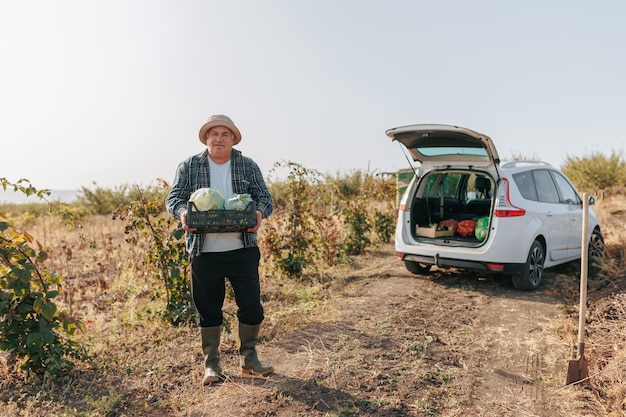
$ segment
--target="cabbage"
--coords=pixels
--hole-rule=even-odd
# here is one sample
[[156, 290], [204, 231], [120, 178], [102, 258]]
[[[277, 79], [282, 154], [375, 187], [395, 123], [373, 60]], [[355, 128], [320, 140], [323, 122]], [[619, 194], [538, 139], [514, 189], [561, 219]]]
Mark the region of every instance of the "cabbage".
[[253, 201], [250, 194], [233, 194], [224, 204], [226, 210], [233, 210], [244, 211], [249, 203]]
[[489, 218], [487, 217], [481, 217], [476, 223], [475, 232], [475, 236], [478, 240], [482, 242], [486, 237], [488, 232], [489, 224]]
[[219, 210], [224, 209], [225, 198], [220, 191], [215, 189], [209, 188], [200, 188], [194, 192], [191, 196], [189, 200], [193, 202], [198, 210], [202, 211], [213, 210]]

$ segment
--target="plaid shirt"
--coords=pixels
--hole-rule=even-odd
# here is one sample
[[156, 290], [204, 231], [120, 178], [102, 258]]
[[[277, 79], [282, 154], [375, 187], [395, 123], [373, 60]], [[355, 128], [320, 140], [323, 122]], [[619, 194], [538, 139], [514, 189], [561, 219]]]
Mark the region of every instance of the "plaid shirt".
[[[207, 149], [201, 153], [190, 157], [178, 165], [174, 181], [166, 199], [166, 207], [169, 214], [180, 220], [182, 213], [187, 210], [187, 202], [192, 193], [197, 189], [210, 187], [210, 174]], [[251, 159], [242, 155], [239, 150], [233, 149], [231, 155], [232, 184], [234, 193], [241, 194], [250, 194], [256, 205], [257, 210], [261, 211], [264, 219], [273, 212], [273, 205], [272, 198], [267, 188], [258, 165]], [[199, 255], [204, 242], [204, 234], [186, 233], [186, 245], [189, 253]], [[256, 233], [243, 232], [243, 239], [244, 247], [252, 247], [257, 245]]]

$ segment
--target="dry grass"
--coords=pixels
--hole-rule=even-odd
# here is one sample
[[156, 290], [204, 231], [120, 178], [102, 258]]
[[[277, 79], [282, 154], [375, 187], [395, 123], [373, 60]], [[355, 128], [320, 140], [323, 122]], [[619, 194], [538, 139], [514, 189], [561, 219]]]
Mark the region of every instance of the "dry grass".
[[[274, 278], [267, 265], [262, 266], [262, 285], [267, 316], [262, 337], [271, 341], [296, 332], [303, 334], [318, 328], [333, 329], [333, 343], [315, 337], [295, 348], [290, 360], [301, 367], [301, 378], [279, 382], [277, 389], [260, 385], [274, 410], [287, 406], [317, 390], [332, 394], [335, 404], [318, 402], [314, 410], [344, 410], [319, 412], [315, 416], [356, 416], [359, 411], [385, 406], [389, 413], [372, 415], [416, 415], [447, 416], [458, 415], [477, 393], [466, 391], [480, 381], [469, 381], [467, 387], [458, 383], [467, 367], [465, 352], [470, 343], [476, 355], [490, 355], [487, 335], [477, 338], [473, 319], [486, 295], [471, 290], [474, 282], [458, 280], [443, 298], [434, 291], [427, 306], [417, 291], [407, 294], [406, 299], [393, 302], [394, 310], [377, 311], [380, 321], [367, 321], [374, 305], [357, 306], [350, 304], [370, 282], [388, 278], [394, 252], [389, 246], [351, 263], [317, 271], [315, 279], [301, 283]], [[85, 220], [80, 232], [91, 240], [91, 245], [81, 240], [77, 231], [67, 232], [61, 224], [47, 218], [29, 219], [29, 232], [50, 249], [50, 266], [65, 276], [64, 307], [87, 323], [88, 333], [84, 337], [94, 356], [93, 363], [79, 364], [73, 372], [58, 379], [39, 381], [14, 372], [8, 354], [0, 354], [0, 417], [47, 415], [68, 417], [107, 416], [203, 416], [203, 391], [200, 385], [201, 354], [196, 326], [172, 327], [157, 319], [156, 313], [164, 304], [159, 285], [143, 267], [143, 249], [126, 244], [122, 224], [107, 217], [93, 217]], [[583, 383], [550, 391], [560, 401], [557, 416], [626, 416], [626, 240], [626, 198], [619, 196], [596, 203], [602, 223], [609, 257], [600, 276], [590, 282], [585, 355], [591, 362], [591, 377]], [[360, 365], [369, 351], [377, 361], [398, 360], [381, 350], [383, 341], [375, 335], [411, 330], [415, 337], [398, 344], [398, 350], [418, 357], [423, 367], [415, 368], [407, 363], [395, 370], [398, 378], [431, 387], [408, 405], [389, 388], [380, 392], [377, 402], [367, 398], [366, 392], [378, 392], [388, 384], [389, 375], [365, 372]], [[563, 345], [574, 345], [577, 328], [577, 287], [570, 284], [554, 284], [543, 291], [562, 298], [563, 314], [552, 319], [548, 337]], [[242, 409], [255, 403], [251, 387], [237, 379], [211, 393], [218, 400], [241, 403]], [[236, 337], [228, 334], [221, 347], [226, 368], [235, 369], [238, 365]], [[363, 314], [364, 319], [352, 328], [341, 324], [348, 311]], [[552, 375], [542, 375], [545, 383], [561, 385], [554, 380], [565, 377], [566, 367]], [[225, 308], [227, 318], [234, 323], [235, 303], [228, 298]], [[430, 351], [451, 362], [436, 362], [436, 368], [428, 368]], [[351, 337], [357, 327], [372, 338], [365, 340]], [[516, 412], [496, 415], [538, 415], [520, 407]], [[282, 415], [253, 408], [249, 415]], [[346, 378], [351, 374], [362, 376], [352, 392], [353, 381]]]
[[[626, 416], [626, 228], [626, 196], [618, 195], [598, 202], [594, 208], [601, 221], [608, 256], [603, 265], [598, 277], [590, 278], [588, 289], [588, 298], [584, 340], [585, 344], [585, 357], [590, 363], [590, 377], [578, 386], [567, 387], [572, 404], [580, 404], [595, 411], [585, 414], [576, 414], [581, 415]], [[574, 347], [578, 329], [578, 320], [566, 320], [556, 323], [571, 339], [571, 343]], [[571, 319], [578, 316], [577, 304], [572, 303], [567, 310]]]
[[[161, 321], [156, 313], [166, 305], [161, 286], [144, 267], [143, 255], [146, 248], [125, 243], [124, 226], [107, 216], [93, 216], [82, 221], [81, 228], [68, 231], [60, 221], [48, 217], [24, 218], [21, 227], [41, 242], [49, 254], [48, 266], [64, 275], [62, 307], [87, 325], [87, 333], [81, 340], [90, 347], [94, 359], [91, 363], [79, 364], [71, 374], [57, 379], [43, 381], [12, 371], [14, 366], [6, 352], [0, 352], [0, 417], [41, 415], [41, 410], [47, 410], [46, 415], [65, 416], [112, 416], [137, 415], [136, 408], [154, 410], [144, 415], [167, 415], [196, 403], [199, 392], [189, 392], [190, 385], [199, 389], [201, 376], [196, 372], [201, 361], [198, 330], [194, 325], [175, 327]], [[275, 337], [303, 326], [312, 316], [333, 315], [325, 307], [327, 292], [322, 283], [285, 281], [269, 275], [262, 275], [266, 311], [273, 311], [264, 324], [264, 339]], [[236, 336], [227, 334], [221, 345], [224, 356], [233, 356], [231, 367], [238, 367]], [[236, 307], [232, 293], [228, 291], [224, 310], [227, 321], [235, 326]], [[179, 359], [179, 365], [172, 365], [172, 353]], [[269, 270], [263, 264], [260, 271]]]

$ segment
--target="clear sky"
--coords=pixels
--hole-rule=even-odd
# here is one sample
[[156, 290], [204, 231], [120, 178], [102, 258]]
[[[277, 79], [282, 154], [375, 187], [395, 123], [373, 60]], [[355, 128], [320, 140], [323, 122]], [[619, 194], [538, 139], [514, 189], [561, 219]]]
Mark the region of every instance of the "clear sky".
[[91, 186], [148, 185], [161, 178], [171, 182], [178, 162], [203, 149], [196, 132], [209, 115], [219, 113], [232, 117], [244, 136], [238, 148], [257, 161], [266, 176], [277, 161], [291, 161], [332, 175], [355, 171], [386, 172], [409, 166], [401, 147], [385, 136], [385, 129], [413, 123], [441, 123], [463, 126], [490, 135], [504, 160], [512, 155], [540, 158], [560, 167], [568, 155], [581, 157], [594, 152], [608, 154], [624, 150], [626, 101], [626, 5], [625, 1], [537, 0], [512, 1], [326, 0], [71, 0], [0, 1], [0, 177], [29, 179], [37, 188], [72, 189]]

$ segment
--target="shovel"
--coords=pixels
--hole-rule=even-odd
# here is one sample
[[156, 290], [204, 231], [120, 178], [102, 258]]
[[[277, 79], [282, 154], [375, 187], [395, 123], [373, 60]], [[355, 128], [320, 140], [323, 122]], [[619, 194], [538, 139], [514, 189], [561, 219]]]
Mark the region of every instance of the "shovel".
[[588, 243], [589, 237], [588, 222], [589, 200], [589, 194], [584, 192], [583, 197], [582, 234], [581, 249], [581, 268], [580, 291], [579, 321], [578, 330], [577, 359], [570, 360], [567, 373], [566, 386], [587, 378], [589, 374], [588, 363], [584, 356], [584, 331], [587, 291], [588, 265]]

